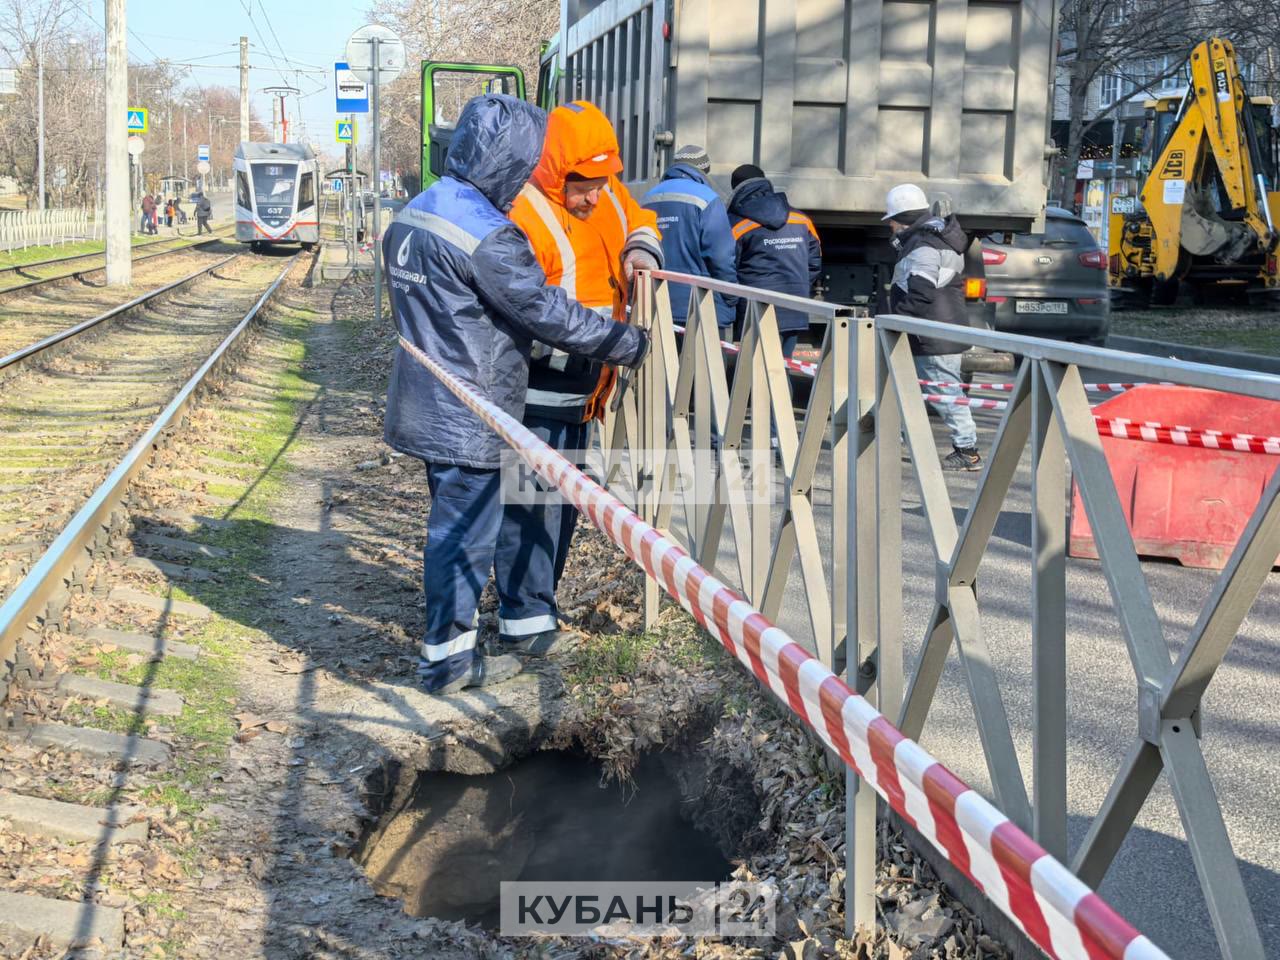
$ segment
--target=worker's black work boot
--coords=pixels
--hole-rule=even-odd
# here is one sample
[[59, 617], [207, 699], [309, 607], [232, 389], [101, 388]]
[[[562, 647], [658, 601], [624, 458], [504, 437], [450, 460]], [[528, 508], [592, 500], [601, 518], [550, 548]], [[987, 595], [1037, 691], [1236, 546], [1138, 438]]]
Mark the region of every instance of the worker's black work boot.
[[961, 448], [953, 446], [953, 451], [942, 459], [943, 470], [976, 472], [982, 469], [982, 458], [975, 447]]
[[555, 657], [575, 650], [582, 645], [584, 637], [579, 633], [550, 629], [528, 636], [516, 638], [503, 638], [503, 648], [526, 656], [543, 657]]
[[461, 676], [435, 691], [429, 691], [436, 696], [449, 696], [470, 688], [492, 686], [512, 678], [523, 671], [523, 665], [517, 657], [509, 655], [484, 656], [477, 653], [473, 658], [469, 670]]

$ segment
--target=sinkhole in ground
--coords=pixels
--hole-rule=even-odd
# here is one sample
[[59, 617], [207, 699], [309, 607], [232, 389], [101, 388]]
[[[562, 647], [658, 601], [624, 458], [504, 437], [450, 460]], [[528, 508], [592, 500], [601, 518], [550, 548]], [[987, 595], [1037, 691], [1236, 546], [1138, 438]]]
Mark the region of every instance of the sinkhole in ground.
[[659, 752], [642, 756], [629, 784], [603, 783], [599, 764], [571, 752], [543, 751], [485, 776], [423, 771], [401, 789], [384, 790], [401, 798], [369, 827], [353, 853], [379, 894], [398, 897], [411, 915], [474, 922], [495, 930], [498, 925], [501, 881], [720, 881], [728, 878], [738, 858], [750, 853], [760, 809], [748, 774], [735, 768], [713, 770], [694, 752]]

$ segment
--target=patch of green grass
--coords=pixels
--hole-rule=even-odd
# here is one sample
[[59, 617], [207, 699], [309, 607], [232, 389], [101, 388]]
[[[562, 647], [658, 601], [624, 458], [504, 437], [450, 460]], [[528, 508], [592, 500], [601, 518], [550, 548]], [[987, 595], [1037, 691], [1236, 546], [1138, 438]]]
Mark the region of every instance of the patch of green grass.
[[1225, 307], [1184, 308], [1176, 311], [1118, 311], [1113, 314], [1112, 329], [1116, 334], [1149, 338], [1172, 343], [1273, 355], [1280, 355], [1280, 326], [1274, 322], [1275, 313], [1267, 310]]
[[[23, 265], [51, 259], [57, 259], [84, 254], [101, 253], [105, 245], [104, 241], [97, 240], [51, 245], [33, 246], [0, 254], [0, 268]], [[143, 235], [133, 235], [131, 239], [133, 247], [144, 246], [157, 240]]]
[[173, 904], [173, 894], [164, 891], [150, 890], [144, 895], [136, 899], [136, 904], [141, 907], [153, 909], [159, 917], [165, 919], [178, 919], [185, 916], [185, 911]]
[[576, 652], [565, 676], [571, 684], [596, 685], [633, 677], [641, 672], [646, 662], [659, 657], [670, 666], [686, 670], [707, 664], [720, 654], [720, 647], [701, 630], [689, 629], [683, 622], [669, 626], [660, 626], [654, 630], [641, 633], [606, 634], [593, 637]]
[[204, 810], [205, 802], [183, 786], [175, 782], [153, 784], [142, 793], [142, 798], [148, 805], [172, 807], [182, 814], [193, 816]]
[[137, 662], [137, 657], [122, 649], [100, 654], [92, 672], [105, 680], [177, 691], [186, 703], [179, 717], [142, 718], [130, 711], [82, 703], [72, 708], [84, 724], [117, 732], [147, 733], [147, 719], [170, 729], [187, 742], [179, 745], [173, 767], [142, 793], [143, 802], [175, 808], [181, 813], [196, 814], [206, 805], [209, 785], [236, 731], [237, 674], [240, 657], [258, 631], [247, 624], [260, 614], [265, 586], [256, 576], [268, 560], [273, 528], [268, 507], [282, 492], [285, 463], [282, 455], [295, 433], [297, 403], [315, 395], [317, 388], [301, 375], [305, 349], [303, 337], [309, 318], [303, 311], [277, 311], [270, 321], [275, 335], [270, 363], [279, 395], [248, 427], [227, 434], [238, 446], [237, 459], [256, 470], [240, 486], [228, 487], [223, 495], [241, 497], [252, 486], [242, 502], [226, 517], [232, 526], [194, 531], [188, 538], [230, 551], [226, 557], [201, 558], [197, 564], [218, 572], [221, 581], [166, 586], [166, 593], [176, 599], [196, 601], [213, 609], [215, 616], [181, 638], [200, 647], [201, 655], [196, 661], [170, 658], [157, 662]]
[[58, 783], [50, 786], [50, 793], [56, 799], [65, 802], [98, 807], [105, 806], [117, 799], [117, 791], [110, 787], [103, 787], [85, 791], [81, 783]]

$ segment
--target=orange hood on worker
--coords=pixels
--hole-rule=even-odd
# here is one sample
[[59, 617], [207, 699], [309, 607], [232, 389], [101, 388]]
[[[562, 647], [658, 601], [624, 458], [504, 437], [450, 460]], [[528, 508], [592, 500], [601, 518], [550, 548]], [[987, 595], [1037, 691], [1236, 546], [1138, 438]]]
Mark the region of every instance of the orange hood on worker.
[[613, 177], [623, 170], [617, 138], [609, 119], [594, 105], [585, 101], [576, 101], [551, 110], [548, 118], [547, 131], [540, 161], [532, 176], [533, 182], [548, 196], [562, 205], [565, 182], [571, 172], [586, 178]]
[[[591, 103], [577, 101], [551, 110], [540, 163], [513, 205], [509, 216], [528, 237], [530, 245], [550, 284], [559, 286], [582, 304], [620, 320], [626, 317], [627, 289], [623, 259], [633, 248], [649, 252], [659, 264], [663, 260], [656, 214], [638, 205], [616, 175], [622, 170], [617, 139], [607, 117]], [[577, 372], [578, 359], [548, 354], [543, 358], [536, 347], [525, 409], [545, 413], [553, 399], [575, 413], [559, 413], [560, 419], [600, 417], [613, 380], [611, 372]], [[597, 205], [584, 221], [568, 213], [564, 201], [565, 180], [572, 171], [589, 178], [608, 176]], [[573, 395], [581, 389], [581, 405], [572, 402]]]

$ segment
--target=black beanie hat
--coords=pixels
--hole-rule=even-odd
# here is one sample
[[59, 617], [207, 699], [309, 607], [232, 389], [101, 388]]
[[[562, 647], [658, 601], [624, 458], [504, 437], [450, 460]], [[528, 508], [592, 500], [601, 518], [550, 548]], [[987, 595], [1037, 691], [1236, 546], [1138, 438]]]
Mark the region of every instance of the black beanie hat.
[[731, 175], [731, 185], [734, 189], [746, 180], [765, 177], [763, 170], [758, 166], [751, 164], [745, 164], [736, 168]]

